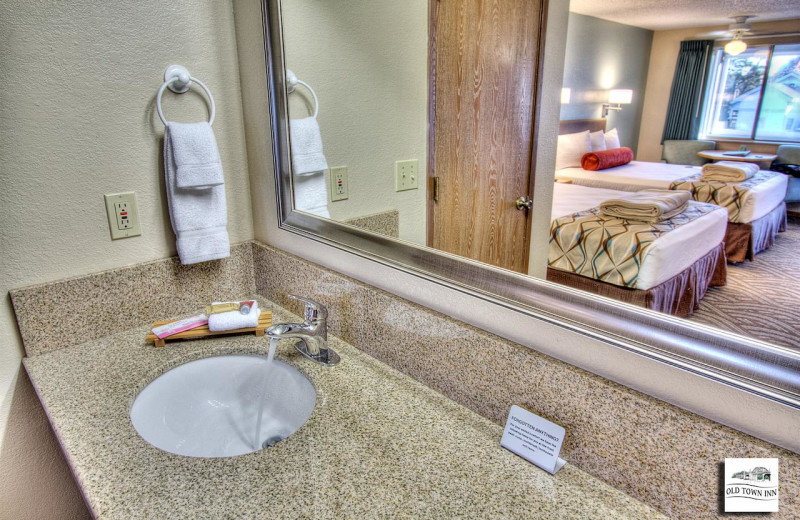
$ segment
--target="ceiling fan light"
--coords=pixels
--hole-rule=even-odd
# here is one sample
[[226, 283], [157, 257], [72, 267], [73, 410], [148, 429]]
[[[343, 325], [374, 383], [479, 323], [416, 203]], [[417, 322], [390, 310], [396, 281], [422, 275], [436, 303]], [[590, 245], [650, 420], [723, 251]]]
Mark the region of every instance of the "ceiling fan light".
[[736, 56], [744, 52], [747, 48], [747, 44], [743, 41], [737, 37], [736, 38], [727, 43], [724, 47], [726, 53], [732, 56]]

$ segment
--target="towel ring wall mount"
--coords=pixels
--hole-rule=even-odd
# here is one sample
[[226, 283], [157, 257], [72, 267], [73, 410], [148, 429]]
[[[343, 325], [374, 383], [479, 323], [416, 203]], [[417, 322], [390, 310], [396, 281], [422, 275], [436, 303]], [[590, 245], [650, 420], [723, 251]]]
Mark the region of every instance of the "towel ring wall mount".
[[199, 80], [191, 76], [186, 68], [180, 65], [169, 65], [164, 74], [164, 82], [159, 89], [156, 98], [156, 105], [158, 116], [166, 127], [167, 122], [163, 114], [161, 103], [161, 99], [164, 92], [167, 88], [176, 93], [184, 93], [188, 91], [192, 83], [195, 83], [201, 87], [207, 96], [209, 101], [210, 109], [209, 125], [212, 125], [215, 117], [215, 105], [213, 97], [209, 89]]
[[316, 120], [319, 110], [319, 102], [316, 93], [310, 85], [304, 81], [298, 79], [296, 75], [288, 68], [285, 69], [286, 75], [287, 93], [293, 93], [298, 85], [302, 85], [308, 90], [312, 97], [314, 102], [314, 109], [313, 116]]

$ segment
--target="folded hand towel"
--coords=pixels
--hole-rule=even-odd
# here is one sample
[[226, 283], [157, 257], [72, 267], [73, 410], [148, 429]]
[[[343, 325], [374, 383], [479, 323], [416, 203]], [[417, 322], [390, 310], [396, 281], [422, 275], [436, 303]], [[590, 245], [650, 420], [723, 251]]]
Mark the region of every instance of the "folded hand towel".
[[[227, 229], [227, 213], [224, 182], [203, 189], [179, 187], [177, 180], [179, 165], [176, 161], [176, 151], [184, 146], [179, 137], [183, 129], [177, 130], [177, 135], [173, 135], [173, 128], [180, 126], [191, 126], [168, 122], [164, 140], [164, 158], [165, 180], [170, 217], [176, 237], [176, 248], [182, 264], [192, 264], [230, 256], [230, 247]], [[199, 123], [209, 128], [207, 123]], [[221, 176], [221, 166], [219, 172]]]
[[290, 126], [291, 152], [293, 174], [298, 175], [311, 174], [326, 170], [328, 166], [324, 155], [320, 128], [315, 117], [309, 117], [302, 119], [290, 119]]
[[714, 163], [710, 163], [703, 166], [702, 171], [702, 180], [707, 181], [736, 182], [743, 182], [759, 172], [759, 168], [757, 164], [733, 161], [722, 161]]
[[688, 191], [663, 190], [642, 190], [618, 199], [607, 200], [600, 204], [600, 210], [604, 215], [617, 218], [655, 223], [666, 220], [684, 211], [691, 196]]
[[[208, 316], [208, 326], [210, 331], [215, 332], [233, 330], [243, 328], [255, 328], [258, 324], [260, 314], [260, 310], [257, 303], [250, 308], [249, 313], [243, 314], [238, 310], [220, 313], [212, 314]], [[215, 304], [220, 302], [214, 302]]]
[[295, 208], [324, 218], [330, 218], [328, 207], [328, 192], [324, 172], [318, 172], [316, 173], [301, 175], [294, 175], [294, 184], [293, 182], [294, 194]]
[[220, 158], [213, 130], [207, 122], [189, 124], [168, 122], [169, 130], [176, 169], [176, 187], [184, 188], [206, 189], [224, 183]]
[[586, 153], [582, 156], [581, 165], [584, 170], [596, 171], [624, 165], [630, 163], [633, 159], [634, 155], [631, 149], [626, 147], [619, 147], [621, 148], [610, 149], [599, 151], [594, 151]]

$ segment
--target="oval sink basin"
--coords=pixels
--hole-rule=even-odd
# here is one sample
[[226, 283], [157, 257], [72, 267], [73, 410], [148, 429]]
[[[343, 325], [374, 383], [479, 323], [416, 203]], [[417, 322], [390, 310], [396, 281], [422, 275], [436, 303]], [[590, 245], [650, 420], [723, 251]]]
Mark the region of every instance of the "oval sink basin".
[[[269, 364], [266, 358], [252, 355], [227, 355], [201, 359], [184, 364], [170, 370], [156, 379], [141, 391], [134, 401], [130, 414], [133, 425], [141, 437], [153, 446], [175, 454], [197, 457], [229, 457], [253, 452], [269, 446], [291, 435], [308, 420], [316, 403], [316, 391], [308, 379], [291, 365], [274, 360]], [[259, 428], [259, 410], [262, 419]]]

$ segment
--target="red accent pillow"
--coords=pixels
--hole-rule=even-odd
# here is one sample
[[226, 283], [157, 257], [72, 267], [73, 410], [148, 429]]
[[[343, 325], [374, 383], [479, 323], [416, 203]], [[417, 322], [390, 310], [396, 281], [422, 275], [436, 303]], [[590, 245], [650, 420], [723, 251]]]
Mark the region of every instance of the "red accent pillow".
[[634, 157], [633, 151], [629, 148], [625, 147], [620, 147], [603, 151], [591, 152], [586, 153], [582, 156], [581, 165], [584, 170], [589, 170], [596, 171], [623, 165], [632, 161]]

